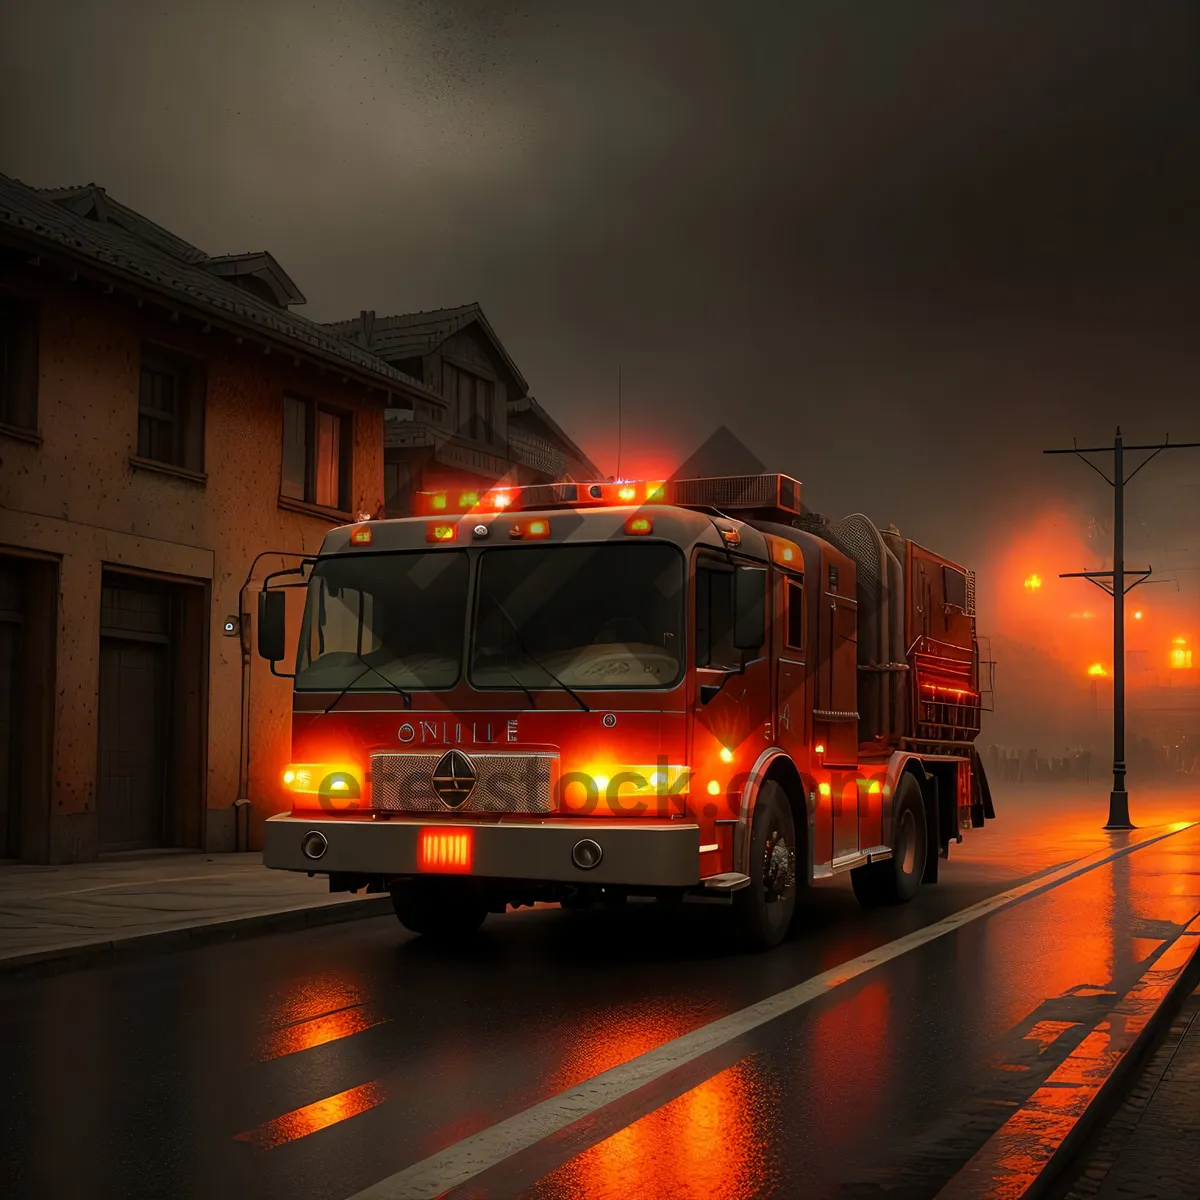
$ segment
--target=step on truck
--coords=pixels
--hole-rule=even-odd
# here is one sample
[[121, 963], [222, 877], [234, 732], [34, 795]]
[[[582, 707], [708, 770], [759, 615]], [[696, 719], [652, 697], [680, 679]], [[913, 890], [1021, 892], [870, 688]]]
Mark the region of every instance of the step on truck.
[[[984, 687], [976, 632], [973, 573], [858, 515], [831, 522], [804, 509], [796, 479], [773, 475], [561, 484], [416, 494], [416, 516], [334, 528], [304, 566], [306, 599], [295, 664], [291, 762], [280, 779], [288, 810], [265, 821], [264, 861], [271, 868], [327, 874], [332, 891], [390, 892], [401, 924], [419, 934], [461, 938], [506, 908], [555, 901], [567, 907], [703, 897], [730, 907], [729, 924], [743, 944], [764, 949], [780, 943], [796, 919], [798, 890], [846, 871], [863, 905], [901, 903], [935, 880], [951, 845], [995, 815], [976, 742]], [[259, 597], [258, 650], [276, 672], [285, 655], [283, 572], [269, 578]]]

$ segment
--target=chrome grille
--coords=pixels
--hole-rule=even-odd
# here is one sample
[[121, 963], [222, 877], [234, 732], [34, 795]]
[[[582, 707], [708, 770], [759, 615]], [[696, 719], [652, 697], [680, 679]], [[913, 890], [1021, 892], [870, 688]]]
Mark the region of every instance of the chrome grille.
[[476, 772], [476, 784], [464, 801], [456, 807], [446, 803], [434, 792], [433, 773], [447, 751], [439, 750], [434, 752], [380, 754], [371, 756], [371, 808], [382, 811], [407, 812], [515, 813], [520, 814], [547, 813], [553, 811], [554, 786], [558, 759], [554, 754], [534, 752], [489, 752], [476, 754], [464, 753]]

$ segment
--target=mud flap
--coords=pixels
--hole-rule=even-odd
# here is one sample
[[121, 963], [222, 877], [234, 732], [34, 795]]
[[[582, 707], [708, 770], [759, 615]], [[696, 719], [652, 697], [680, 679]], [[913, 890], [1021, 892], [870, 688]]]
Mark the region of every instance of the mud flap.
[[948, 841], [944, 841], [941, 834], [939, 784], [937, 777], [926, 773], [923, 790], [925, 798], [927, 844], [926, 863], [921, 882], [925, 884], [932, 884], [938, 881], [940, 858], [948, 857]]
[[971, 747], [972, 787], [971, 819], [973, 828], [982, 828], [987, 820], [996, 818], [992, 797], [981, 757], [976, 747]]

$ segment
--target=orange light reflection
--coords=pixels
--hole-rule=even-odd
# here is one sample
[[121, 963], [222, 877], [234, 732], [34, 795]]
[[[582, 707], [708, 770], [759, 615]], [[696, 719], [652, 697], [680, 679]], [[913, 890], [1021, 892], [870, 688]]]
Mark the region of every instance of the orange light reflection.
[[274, 1032], [264, 1039], [260, 1060], [265, 1061], [322, 1045], [370, 1029], [391, 1019], [374, 1016], [369, 1010], [360, 1007], [334, 1012], [289, 1026]]
[[305, 1106], [266, 1122], [252, 1130], [236, 1135], [235, 1140], [251, 1143], [264, 1151], [304, 1137], [369, 1110], [384, 1101], [387, 1097], [381, 1081], [373, 1081]]
[[734, 1065], [580, 1154], [546, 1178], [547, 1194], [626, 1200], [631, 1197], [653, 1197], [657, 1200], [702, 1196], [719, 1200], [740, 1200], [773, 1192], [778, 1170], [770, 1163], [765, 1125], [775, 1106], [768, 1102], [761, 1067], [751, 1058]]

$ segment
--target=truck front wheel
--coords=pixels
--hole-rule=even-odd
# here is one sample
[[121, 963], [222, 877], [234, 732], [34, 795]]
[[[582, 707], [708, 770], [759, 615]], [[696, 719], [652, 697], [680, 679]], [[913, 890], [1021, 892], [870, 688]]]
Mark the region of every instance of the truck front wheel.
[[912, 775], [906, 773], [899, 779], [893, 813], [892, 858], [853, 869], [850, 877], [856, 898], [866, 907], [906, 903], [915, 897], [925, 871], [929, 843], [924, 806], [920, 786]]
[[399, 880], [391, 886], [390, 891], [395, 911], [400, 923], [411, 932], [441, 940], [454, 940], [468, 937], [479, 929], [488, 914], [486, 902], [470, 885], [457, 880], [438, 878]]
[[740, 941], [747, 949], [762, 950], [776, 947], [786, 936], [795, 911], [797, 894], [797, 870], [796, 837], [792, 812], [783, 788], [775, 780], [762, 784], [755, 804], [750, 833], [750, 883], [733, 895], [734, 915]]

